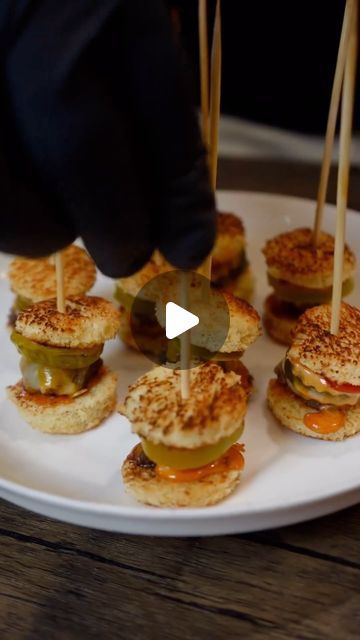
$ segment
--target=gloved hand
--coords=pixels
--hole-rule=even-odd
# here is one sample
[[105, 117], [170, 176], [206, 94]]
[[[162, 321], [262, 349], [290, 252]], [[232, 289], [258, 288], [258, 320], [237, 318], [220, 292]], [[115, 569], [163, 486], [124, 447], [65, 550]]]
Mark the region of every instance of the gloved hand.
[[101, 270], [111, 277], [129, 276], [147, 261], [156, 246], [176, 268], [195, 268], [211, 250], [215, 234], [214, 198], [210, 190], [205, 153], [180, 52], [176, 45], [164, 0], [13, 0], [1, 0], [0, 7], [0, 231], [0, 250], [30, 256], [45, 255], [56, 251], [80, 236]]

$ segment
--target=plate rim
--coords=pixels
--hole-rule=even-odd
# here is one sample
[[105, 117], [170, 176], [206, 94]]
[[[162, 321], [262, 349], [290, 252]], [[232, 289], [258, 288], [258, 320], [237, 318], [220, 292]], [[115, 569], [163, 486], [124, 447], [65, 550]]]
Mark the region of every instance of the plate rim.
[[[258, 503], [254, 509], [252, 503], [232, 504], [227, 507], [226, 511], [216, 511], [211, 507], [201, 508], [161, 509], [154, 507], [148, 507], [144, 510], [145, 505], [126, 505], [95, 502], [68, 497], [29, 487], [22, 483], [7, 479], [0, 475], [0, 496], [3, 492], [35, 502], [41, 505], [75, 513], [117, 518], [121, 524], [122, 519], [129, 519], [140, 522], [150, 519], [159, 522], [164, 521], [169, 522], [169, 518], [174, 522], [181, 522], [184, 527], [191, 520], [200, 521], [206, 519], [219, 521], [229, 519], [233, 521], [239, 518], [283, 513], [289, 510], [300, 510], [327, 501], [331, 498], [335, 499], [350, 493], [358, 495], [360, 503], [360, 470], [358, 475], [344, 483], [336, 489], [332, 488], [327, 491], [323, 489], [311, 494], [309, 498], [305, 496], [298, 496], [293, 500], [288, 500], [280, 504], [267, 501], [263, 504]], [[251, 190], [226, 189], [217, 191], [218, 196], [231, 196], [264, 198], [266, 200], [285, 200], [295, 203], [311, 203], [315, 206], [315, 202], [313, 198]], [[333, 216], [336, 209], [336, 205], [326, 202], [326, 206]], [[347, 208], [348, 213], [360, 215], [358, 210]]]

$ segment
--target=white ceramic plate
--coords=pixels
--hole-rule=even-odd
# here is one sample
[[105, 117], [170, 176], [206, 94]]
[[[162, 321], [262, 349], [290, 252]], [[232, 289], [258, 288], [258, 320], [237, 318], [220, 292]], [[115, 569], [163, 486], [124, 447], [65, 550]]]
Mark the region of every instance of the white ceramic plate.
[[[302, 437], [281, 428], [275, 423], [266, 406], [265, 393], [267, 382], [285, 350], [264, 336], [249, 350], [244, 359], [255, 377], [257, 392], [249, 407], [243, 441], [246, 446], [246, 469], [238, 489], [233, 495], [219, 505], [204, 509], [160, 510], [136, 504], [124, 491], [120, 474], [121, 463], [136, 441], [125, 418], [115, 414], [99, 428], [79, 436], [50, 436], [35, 432], [20, 418], [15, 408], [5, 397], [5, 387], [19, 379], [18, 354], [10, 341], [5, 326], [6, 316], [12, 300], [6, 275], [8, 258], [0, 254], [0, 294], [1, 306], [0, 329], [1, 358], [0, 365], [0, 496], [23, 507], [73, 523], [128, 533], [151, 535], [209, 535], [248, 531], [284, 525], [326, 514], [358, 502], [360, 498], [360, 435], [341, 443], [322, 442]], [[314, 212], [314, 202], [287, 197], [250, 193], [224, 192], [219, 194], [220, 209], [239, 213], [246, 223], [250, 258], [257, 280], [256, 306], [260, 311], [267, 289], [264, 261], [260, 252], [265, 240], [281, 231], [299, 226], [311, 225]], [[113, 341], [105, 350], [105, 360], [120, 376], [119, 397], [123, 396], [129, 383], [151, 365], [141, 356], [123, 349], [118, 341]], [[360, 214], [348, 212], [347, 236], [355, 251], [360, 245]], [[114, 284], [108, 279], [100, 275], [93, 292], [111, 298]], [[334, 207], [327, 207], [325, 228], [334, 231]], [[360, 305], [359, 277], [356, 289], [348, 301]]]

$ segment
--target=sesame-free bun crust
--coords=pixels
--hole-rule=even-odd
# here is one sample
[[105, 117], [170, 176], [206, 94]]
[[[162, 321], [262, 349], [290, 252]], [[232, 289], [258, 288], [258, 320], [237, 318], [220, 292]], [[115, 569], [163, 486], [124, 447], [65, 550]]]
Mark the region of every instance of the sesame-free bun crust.
[[7, 389], [9, 398], [17, 407], [23, 419], [35, 429], [49, 434], [77, 434], [91, 429], [97, 426], [114, 410], [116, 403], [116, 394], [117, 378], [116, 374], [103, 367], [90, 382], [88, 392], [73, 398], [67, 397], [46, 396], [38, 393], [34, 394], [25, 391], [21, 381]]
[[234, 490], [239, 482], [242, 471], [232, 470], [211, 475], [203, 479], [189, 482], [176, 482], [158, 477], [153, 468], [145, 468], [138, 465], [133, 450], [128, 456], [122, 466], [122, 475], [126, 489], [141, 503], [164, 508], [191, 507], [203, 507], [212, 505], [222, 500]]
[[[256, 310], [247, 302], [238, 298], [227, 292], [222, 292], [227, 304], [230, 318], [229, 330], [225, 341], [220, 351], [225, 353], [242, 352], [246, 350], [261, 334], [261, 324], [260, 317]], [[209, 325], [209, 339], [210, 343], [208, 348], [211, 352], [211, 328]], [[211, 324], [211, 317], [209, 321]]]
[[[51, 298], [56, 296], [56, 274], [54, 260], [50, 257], [35, 259], [17, 257], [10, 263], [9, 274], [10, 286], [16, 294], [35, 302]], [[96, 277], [96, 266], [85, 250], [75, 245], [71, 245], [62, 251], [64, 267], [64, 288], [65, 296], [79, 295], [87, 292], [94, 284]]]
[[285, 345], [291, 345], [292, 335], [297, 323], [297, 318], [292, 314], [287, 314], [282, 311], [283, 305], [282, 303], [278, 301], [274, 295], [270, 295], [265, 299], [263, 321], [265, 329], [271, 338], [277, 343]]
[[323, 434], [317, 433], [306, 427], [303, 421], [305, 415], [314, 411], [302, 399], [291, 391], [287, 385], [282, 383], [276, 379], [272, 379], [269, 383], [267, 395], [268, 404], [270, 409], [280, 424], [297, 433], [306, 436], [318, 439], [334, 441], [339, 441], [356, 434], [360, 432], [360, 403], [352, 407], [342, 408], [345, 415], [345, 425], [335, 433]]
[[[312, 230], [307, 228], [302, 228], [283, 233], [268, 241], [263, 249], [269, 274], [275, 278], [300, 286], [312, 288], [325, 288], [332, 286], [333, 275], [334, 237], [325, 232], [321, 232], [319, 244], [315, 248], [312, 241]], [[354, 275], [356, 261], [354, 255], [346, 244], [344, 255], [344, 261], [343, 282]]]
[[241, 220], [233, 214], [229, 213], [219, 213], [217, 219], [217, 233], [214, 247], [212, 253], [212, 270], [211, 274], [214, 281], [227, 276], [230, 271], [237, 268], [242, 258], [243, 252], [245, 248], [245, 235], [244, 226]]
[[80, 296], [66, 297], [66, 313], [58, 313], [55, 298], [37, 303], [29, 307], [18, 316], [15, 327], [19, 333], [35, 342], [52, 346], [63, 347], [89, 347], [94, 345], [101, 344], [107, 340], [115, 337], [119, 328], [120, 318], [119, 313], [112, 303], [100, 297]]
[[[145, 264], [143, 268], [131, 276], [124, 278], [117, 279], [117, 284], [123, 291], [135, 298], [139, 292], [149, 281], [158, 276], [174, 269], [165, 259], [160, 252], [156, 250], [149, 261]], [[146, 291], [146, 299], [153, 301], [156, 299], [157, 292], [155, 286], [153, 292], [150, 287]]]
[[331, 305], [321, 305], [307, 310], [300, 318], [295, 329], [293, 342], [288, 352], [288, 357], [291, 362], [300, 364], [306, 367], [316, 374], [326, 377], [329, 381], [341, 384], [345, 383], [360, 386], [360, 310], [343, 302], [341, 306], [340, 323], [338, 335], [332, 335], [330, 331]]
[[130, 387], [124, 402], [123, 412], [131, 423], [133, 432], [155, 443], [161, 443], [167, 446], [192, 449], [212, 444], [233, 433], [242, 426], [247, 406], [247, 393], [241, 383], [241, 377], [232, 371], [226, 372], [217, 364], [209, 362], [191, 370], [191, 391], [189, 400], [182, 400], [180, 390], [180, 371], [158, 366], [141, 377]]

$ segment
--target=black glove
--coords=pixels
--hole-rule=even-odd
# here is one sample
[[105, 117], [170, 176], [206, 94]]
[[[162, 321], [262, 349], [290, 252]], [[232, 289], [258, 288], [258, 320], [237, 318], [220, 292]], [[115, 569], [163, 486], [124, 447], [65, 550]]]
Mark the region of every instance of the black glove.
[[0, 250], [31, 256], [45, 255], [56, 251], [80, 236], [101, 270], [112, 277], [128, 276], [144, 264], [156, 247], [178, 268], [195, 268], [211, 250], [215, 234], [214, 200], [209, 185], [206, 157], [180, 53], [174, 39], [167, 9], [163, 0], [0, 0], [0, 58], [1, 62], [0, 103]]

